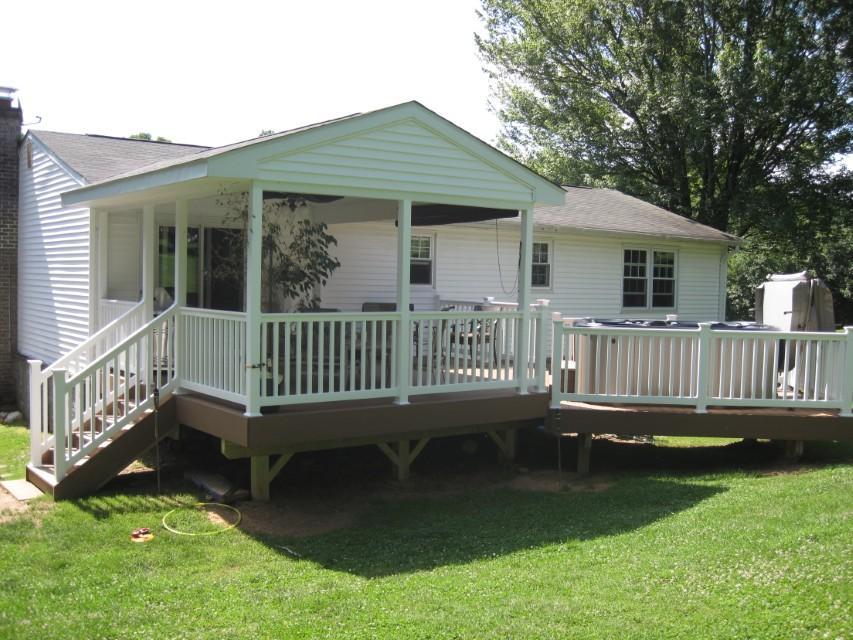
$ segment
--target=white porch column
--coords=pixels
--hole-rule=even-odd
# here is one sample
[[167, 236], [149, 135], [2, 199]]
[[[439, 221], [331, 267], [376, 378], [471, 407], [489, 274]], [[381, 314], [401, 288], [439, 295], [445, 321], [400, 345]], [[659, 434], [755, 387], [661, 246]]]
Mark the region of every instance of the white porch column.
[[248, 208], [248, 226], [246, 272], [246, 308], [245, 312], [246, 322], [246, 415], [260, 415], [260, 388], [262, 371], [257, 365], [261, 362], [260, 341], [262, 237], [263, 231], [263, 189], [254, 182], [250, 186]]
[[411, 215], [412, 203], [409, 199], [398, 201], [397, 260], [397, 294], [396, 305], [401, 319], [396, 348], [397, 354], [397, 368], [399, 391], [396, 404], [407, 404], [412, 372], [412, 359], [411, 355], [412, 335], [410, 316], [410, 265], [411, 243]]
[[93, 214], [96, 222], [96, 261], [94, 265], [96, 272], [96, 284], [93, 290], [96, 320], [95, 329], [99, 328], [104, 324], [100, 314], [101, 307], [100, 301], [107, 298], [109, 288], [108, 261], [109, 216], [107, 211], [95, 210]]
[[515, 370], [516, 377], [519, 388], [519, 393], [524, 394], [528, 393], [528, 356], [529, 352], [531, 315], [530, 306], [532, 300], [531, 283], [533, 231], [533, 208], [520, 210], [521, 218], [521, 252], [518, 279], [518, 305], [522, 315], [520, 331], [518, 331], [518, 344], [516, 349]]
[[144, 313], [145, 323], [153, 319], [154, 307], [154, 299], [153, 301], [157, 248], [154, 208], [153, 204], [148, 204], [143, 206], [142, 227], [142, 300], [144, 304]]
[[174, 299], [178, 307], [186, 306], [187, 282], [187, 267], [188, 263], [187, 252], [188, 200], [178, 200], [176, 204], [175, 219], [175, 254], [174, 267], [175, 271], [174, 278]]
[[100, 274], [99, 261], [99, 237], [98, 233], [99, 223], [99, 210], [92, 208], [89, 212], [89, 335], [94, 334], [98, 330], [99, 324], [100, 288], [99, 278]]

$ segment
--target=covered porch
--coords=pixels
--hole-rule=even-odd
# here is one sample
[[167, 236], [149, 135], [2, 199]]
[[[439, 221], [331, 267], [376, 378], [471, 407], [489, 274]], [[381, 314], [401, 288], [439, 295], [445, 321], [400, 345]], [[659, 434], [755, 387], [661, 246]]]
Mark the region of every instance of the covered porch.
[[[33, 430], [31, 467], [46, 467], [57, 481], [74, 474], [92, 458], [104, 456], [110, 442], [174, 394], [190, 394], [236, 408], [250, 420], [288, 407], [372, 401], [406, 407], [414, 397], [485, 392], [522, 396], [546, 391], [547, 336], [552, 316], [546, 300], [535, 303], [530, 292], [534, 204], [562, 202], [562, 190], [419, 105], [412, 104], [201, 153], [186, 160], [125, 175], [64, 194], [63, 202], [90, 206], [93, 238], [90, 324], [97, 329], [86, 342], [47, 368], [31, 363], [31, 412], [41, 427]], [[326, 224], [380, 220], [394, 227], [393, 289], [383, 288], [357, 308], [329, 309], [319, 290], [311, 309], [276, 308], [263, 292], [265, 203], [275, 199], [298, 200], [299, 217]], [[515, 301], [412, 299], [413, 226], [520, 216], [518, 290]], [[211, 276], [211, 247], [218, 235], [240, 238], [240, 272], [229, 282]], [[221, 212], [221, 199], [237, 197], [246, 204], [242, 225]], [[134, 298], [133, 264], [138, 264], [138, 296]], [[277, 429], [287, 430], [288, 420], [279, 420]]]

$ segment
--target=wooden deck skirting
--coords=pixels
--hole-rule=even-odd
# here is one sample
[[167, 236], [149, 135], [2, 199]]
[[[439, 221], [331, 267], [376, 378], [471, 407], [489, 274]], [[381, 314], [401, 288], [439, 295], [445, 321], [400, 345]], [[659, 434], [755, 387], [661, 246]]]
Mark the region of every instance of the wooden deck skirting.
[[803, 409], [775, 409], [709, 408], [706, 414], [697, 413], [690, 407], [651, 405], [610, 405], [575, 402], [563, 402], [560, 407], [560, 421], [552, 423], [551, 430], [560, 433], [604, 433], [622, 435], [630, 434], [772, 439], [777, 440], [853, 440], [853, 417], [840, 417], [838, 411]]
[[347, 446], [400, 439], [487, 431], [481, 426], [508, 423], [540, 423], [546, 418], [549, 397], [547, 393], [518, 394], [513, 390], [436, 394], [412, 397], [409, 404], [399, 406], [390, 399], [308, 404], [281, 408], [277, 412], [254, 417], [244, 416], [240, 407], [194, 394], [182, 394], [177, 397], [177, 418], [180, 423], [248, 449], [304, 450]]

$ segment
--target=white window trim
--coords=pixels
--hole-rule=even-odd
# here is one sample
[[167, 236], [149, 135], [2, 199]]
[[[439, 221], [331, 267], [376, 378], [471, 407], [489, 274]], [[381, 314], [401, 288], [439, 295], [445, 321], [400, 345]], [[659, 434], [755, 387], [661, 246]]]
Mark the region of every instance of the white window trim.
[[[411, 237], [413, 241], [416, 238], [428, 238], [430, 242], [431, 279], [430, 284], [410, 284], [411, 287], [415, 287], [423, 289], [436, 289], [436, 276], [437, 272], [436, 265], [437, 260], [436, 241], [436, 233], [413, 233]], [[410, 249], [410, 266], [412, 261], [411, 254], [411, 246]]]
[[[620, 252], [620, 308], [623, 313], [638, 312], [677, 312], [679, 295], [679, 252], [677, 248], [672, 247], [631, 245], [622, 245]], [[646, 306], [624, 306], [624, 286], [625, 278], [624, 273], [625, 257], [623, 253], [628, 250], [646, 251]], [[673, 297], [674, 305], [670, 307], [655, 307], [651, 304], [653, 293], [653, 278], [654, 252], [665, 252], [674, 254], [674, 286]]]
[[531, 261], [531, 288], [538, 291], [553, 291], [554, 281], [554, 263], [555, 259], [554, 246], [554, 242], [552, 239], [536, 238], [534, 236], [533, 243], [546, 244], [548, 247], [548, 259], [549, 273], [548, 284], [544, 286], [538, 285], [534, 285], [532, 282], [533, 263]]

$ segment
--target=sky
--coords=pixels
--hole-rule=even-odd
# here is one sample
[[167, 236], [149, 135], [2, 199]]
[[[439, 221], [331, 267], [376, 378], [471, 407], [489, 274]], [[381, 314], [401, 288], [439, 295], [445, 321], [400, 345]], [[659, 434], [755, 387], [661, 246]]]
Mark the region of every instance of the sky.
[[4, 30], [4, 54], [0, 69], [0, 86], [16, 87], [26, 122], [36, 129], [124, 136], [143, 131], [178, 142], [217, 146], [254, 137], [266, 128], [277, 131], [412, 100], [420, 102], [487, 142], [494, 142], [499, 124], [489, 109], [489, 83], [477, 54], [473, 33], [481, 29], [477, 0], [362, 0], [192, 1], [130, 0], [106, 2], [52, 2], [14, 3], [4, 9], [4, 21], [11, 17], [16, 28]]

